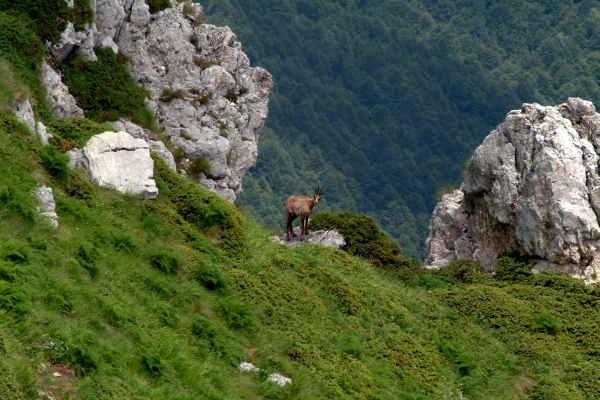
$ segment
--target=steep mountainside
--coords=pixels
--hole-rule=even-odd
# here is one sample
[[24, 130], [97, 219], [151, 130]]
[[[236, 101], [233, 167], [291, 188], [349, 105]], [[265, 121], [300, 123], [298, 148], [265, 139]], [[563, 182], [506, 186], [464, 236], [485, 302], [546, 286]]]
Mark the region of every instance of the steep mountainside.
[[272, 72], [275, 83], [270, 105], [271, 111], [263, 133], [257, 166], [250, 171], [239, 202], [260, 216], [265, 223], [280, 230], [284, 226], [280, 203], [291, 193], [307, 194], [319, 183], [327, 188], [321, 208], [368, 212], [400, 243], [406, 253], [424, 258], [423, 248], [430, 214], [436, 202], [436, 191], [461, 181], [461, 166], [480, 142], [503, 118], [505, 113], [525, 102], [560, 104], [572, 95], [596, 102], [600, 99], [598, 80], [600, 76], [600, 1], [594, 0], [569, 1], [433, 0], [324, 1], [320, 0], [204, 0], [208, 20], [233, 27], [253, 62]]
[[[145, 106], [146, 92], [136, 85], [127, 68], [129, 60], [107, 49], [85, 45], [71, 48], [91, 59], [58, 60], [46, 52], [45, 40], [57, 42], [71, 21], [75, 40], [88, 41], [93, 11], [78, 0], [71, 9], [61, 0], [21, 0], [0, 4], [0, 292], [0, 399], [116, 399], [120, 400], [271, 399], [587, 399], [600, 397], [597, 375], [600, 365], [599, 289], [560, 273], [530, 274], [531, 266], [517, 258], [501, 257], [494, 276], [483, 273], [474, 261], [460, 261], [431, 272], [400, 256], [400, 250], [368, 216], [348, 213], [323, 213], [312, 222], [325, 229], [336, 225], [348, 243], [343, 251], [311, 244], [291, 248], [272, 241], [269, 235], [234, 205], [173, 170], [174, 164], [152, 137], [161, 137], [152, 114]], [[92, 184], [81, 170], [71, 168], [66, 153], [72, 147], [87, 149], [88, 145], [108, 154], [113, 152], [149, 153], [150, 148], [159, 150], [152, 157], [152, 196], [142, 196]], [[187, 3], [165, 11], [177, 19], [185, 13]], [[76, 85], [66, 88], [54, 68], [61, 70]], [[170, 5], [158, 0], [149, 2], [153, 14]], [[80, 96], [87, 89], [102, 87], [94, 96]], [[121, 128], [140, 137], [134, 140], [126, 133], [105, 132]], [[69, 91], [86, 100], [77, 106]], [[125, 2], [147, 10], [145, 2]], [[47, 94], [41, 78], [52, 82]], [[113, 138], [115, 147], [98, 142]], [[110, 124], [98, 121], [126, 118]], [[149, 130], [130, 123], [133, 118]]]

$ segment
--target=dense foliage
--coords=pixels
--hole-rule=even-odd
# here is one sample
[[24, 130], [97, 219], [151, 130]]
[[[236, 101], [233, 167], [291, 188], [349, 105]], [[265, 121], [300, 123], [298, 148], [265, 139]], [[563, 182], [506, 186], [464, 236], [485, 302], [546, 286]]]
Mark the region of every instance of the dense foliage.
[[307, 195], [317, 183], [326, 187], [321, 209], [344, 210], [369, 214], [393, 237], [399, 241], [406, 254], [424, 257], [423, 245], [437, 189], [461, 181], [461, 166], [480, 142], [507, 112], [525, 102], [560, 104], [572, 95], [600, 102], [600, 4], [599, 0], [561, 1], [556, 0], [514, 1], [488, 0], [385, 0], [373, 1], [351, 0], [202, 0], [209, 22], [231, 26], [253, 62], [273, 73], [276, 84], [270, 99], [270, 114], [260, 142], [258, 165], [244, 179], [244, 191], [239, 201], [269, 225], [281, 231], [284, 223], [281, 203], [292, 193]]
[[95, 48], [95, 52], [98, 58], [97, 62], [87, 62], [75, 54], [71, 55], [61, 66], [65, 82], [76, 99], [78, 105], [84, 109], [88, 118], [98, 121], [116, 121], [122, 116], [129, 118], [135, 123], [148, 128], [155, 128], [153, 114], [145, 107], [146, 92], [133, 81], [125, 65], [117, 61], [115, 54], [111, 49]]
[[342, 248], [352, 255], [372, 260], [375, 264], [384, 265], [393, 264], [396, 259], [400, 256], [401, 252], [400, 246], [396, 243], [391, 241], [379, 227], [373, 218], [363, 214], [354, 214], [347, 212], [322, 212], [311, 216], [309, 228], [313, 230], [330, 230], [334, 229], [341, 233], [347, 244]]

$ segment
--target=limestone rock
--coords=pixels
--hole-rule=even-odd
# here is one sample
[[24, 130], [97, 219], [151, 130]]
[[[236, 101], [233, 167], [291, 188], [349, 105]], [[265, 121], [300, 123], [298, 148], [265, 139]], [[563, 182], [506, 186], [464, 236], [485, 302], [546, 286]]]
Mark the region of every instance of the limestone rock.
[[55, 211], [56, 207], [55, 201], [53, 197], [53, 192], [52, 188], [42, 185], [35, 189], [32, 193], [33, 196], [39, 200], [39, 206], [37, 209], [38, 213], [43, 217], [49, 220], [50, 224], [55, 227], [58, 227], [58, 216]]
[[284, 244], [290, 246], [297, 246], [306, 243], [311, 243], [336, 248], [340, 248], [346, 245], [346, 242], [342, 235], [336, 230], [327, 230], [309, 231], [309, 233], [305, 235], [305, 240], [303, 243], [300, 238], [300, 227], [298, 226], [294, 228], [295, 238], [290, 234], [290, 241], [287, 241], [287, 235], [283, 235], [280, 237], [275, 236], [271, 238], [275, 242], [276, 237], [280, 244]]
[[48, 142], [53, 136], [47, 132], [47, 128], [46, 127], [42, 122], [38, 121], [36, 124], [36, 132], [38, 137], [43, 145], [48, 145]]
[[45, 88], [46, 88], [48, 105], [53, 115], [58, 118], [65, 118], [75, 116], [84, 116], [83, 110], [77, 106], [75, 99], [70, 93], [68, 87], [63, 83], [60, 75], [50, 67], [46, 61], [42, 61], [42, 82]]
[[[255, 162], [258, 154], [257, 143], [268, 112], [268, 96], [273, 84], [272, 76], [262, 68], [250, 68], [250, 63], [235, 35], [228, 27], [221, 28], [201, 23], [202, 8], [199, 4], [171, 2], [172, 7], [151, 16], [146, 0], [97, 0], [91, 3], [95, 21], [82, 32], [76, 32], [72, 23], [68, 24], [58, 43], [50, 46], [50, 50], [62, 61], [75, 50], [87, 60], [96, 60], [92, 46], [110, 47], [116, 53], [124, 53], [129, 59], [129, 70], [136, 81], [150, 93], [146, 103], [173, 144], [181, 148], [188, 159], [193, 160], [202, 157], [210, 164], [210, 172], [197, 181], [232, 202], [242, 190], [242, 176]], [[135, 135], [126, 126], [123, 130]], [[56, 100], [57, 104], [66, 104], [61, 100]]]
[[149, 145], [142, 139], [137, 139], [125, 132], [105, 132], [91, 138], [83, 149], [75, 149], [68, 152], [71, 159], [71, 167], [83, 168], [91, 181], [100, 185], [113, 187], [123, 193], [139, 194], [148, 199], [156, 198], [158, 191], [153, 176], [154, 163], [150, 155]]
[[49, 50], [59, 59], [63, 62], [73, 51], [77, 51], [82, 58], [88, 61], [96, 61], [97, 57], [93, 50], [94, 44], [94, 40], [97, 35], [97, 28], [95, 23], [91, 24], [87, 24], [84, 31], [77, 32], [72, 22], [68, 22], [67, 26], [61, 35], [59, 42], [49, 46]]
[[151, 150], [157, 153], [158, 156], [162, 158], [173, 171], [177, 171], [175, 160], [173, 154], [169, 151], [164, 143], [160, 141], [149, 140], [148, 143]]
[[[242, 189], [241, 183], [244, 173], [255, 163], [257, 155], [258, 131], [262, 128], [268, 112], [268, 96], [273, 84], [270, 74], [259, 68], [250, 68], [250, 64], [232, 30], [198, 23], [202, 12], [201, 5], [187, 3], [186, 13], [182, 3], [153, 15], [143, 0], [97, 0], [95, 22], [101, 27], [96, 43], [112, 41], [130, 60], [129, 68], [132, 75], [151, 95], [147, 103], [149, 108], [154, 111], [161, 126], [174, 144], [183, 150], [185, 157], [191, 160], [202, 157], [211, 165], [210, 173], [197, 181], [232, 202]], [[169, 91], [178, 94], [169, 97]]]
[[35, 133], [36, 129], [36, 125], [35, 118], [31, 104], [29, 100], [27, 99], [15, 103], [12, 107], [14, 113], [19, 121], [28, 127], [31, 133]]
[[434, 211], [426, 244], [428, 255], [426, 266], [438, 268], [460, 258], [474, 258], [487, 272], [495, 269], [497, 257], [506, 252], [516, 252], [528, 256], [536, 265], [534, 270], [564, 270], [575, 276], [585, 277], [600, 269], [600, 227], [597, 219], [600, 214], [600, 178], [598, 171], [600, 144], [600, 115], [596, 113], [593, 103], [570, 97], [566, 103], [556, 107], [544, 107], [537, 104], [524, 104], [522, 109], [509, 112], [503, 123], [488, 135], [469, 162], [461, 188], [444, 196]]

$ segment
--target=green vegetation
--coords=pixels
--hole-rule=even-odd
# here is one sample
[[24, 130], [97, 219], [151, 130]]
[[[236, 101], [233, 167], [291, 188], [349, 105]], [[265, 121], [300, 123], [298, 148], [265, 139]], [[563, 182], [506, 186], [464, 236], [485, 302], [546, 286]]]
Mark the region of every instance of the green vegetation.
[[[528, 265], [511, 255], [502, 258], [505, 274], [485, 275], [474, 261], [460, 260], [438, 271], [427, 271], [406, 259], [368, 216], [345, 213], [320, 213], [313, 216], [313, 223], [330, 224], [348, 232], [349, 245], [345, 251], [311, 245], [292, 248], [272, 243], [268, 233], [223, 199], [181, 177], [155, 156], [155, 176], [162, 190], [157, 200], [144, 200], [91, 185], [79, 172], [70, 171], [55, 146], [42, 147], [7, 110], [0, 114], [0, 255], [0, 335], [1, 394], [8, 398], [36, 399], [40, 391], [61, 399], [285, 398], [399, 399], [468, 397], [473, 399], [530, 398], [598, 398], [596, 372], [600, 364], [597, 346], [600, 319], [594, 311], [600, 299], [599, 291], [561, 273], [529, 274]], [[30, 194], [37, 182], [53, 185], [60, 225], [56, 230], [36, 214], [36, 203]], [[281, 388], [266, 379], [272, 371], [291, 377], [294, 383]], [[236, 370], [239, 361], [250, 361], [266, 372], [240, 374]], [[67, 120], [77, 138], [81, 127], [96, 126], [89, 121]]]
[[382, 264], [384, 265], [393, 264], [401, 253], [400, 246], [396, 243], [390, 240], [386, 235], [377, 225], [373, 218], [363, 214], [354, 214], [347, 212], [324, 212], [314, 214], [311, 219], [309, 228], [315, 230], [327, 230], [334, 229], [340, 232], [346, 241], [346, 246], [343, 248], [352, 255], [361, 257], [367, 259], [372, 259], [375, 264]]
[[153, 115], [146, 107], [144, 102], [147, 95], [145, 91], [137, 86], [129, 74], [126, 66], [118, 62], [114, 53], [111, 49], [95, 48], [95, 52], [99, 60], [95, 62], [88, 62], [75, 55], [70, 56], [60, 67], [64, 75], [64, 80], [77, 101], [78, 105], [84, 109], [87, 117], [97, 122], [114, 121], [124, 116], [130, 118], [133, 122], [149, 129], [156, 129]]
[[[35, 45], [45, 35], [34, 28], [34, 17], [0, 11], [0, 71], [0, 119], [0, 398], [35, 399], [51, 396], [56, 399], [302, 399], [325, 398], [356, 399], [504, 399], [587, 399], [600, 397], [596, 374], [600, 367], [599, 290], [561, 273], [532, 274], [526, 261], [513, 254], [501, 257], [495, 275], [485, 274], [474, 261], [460, 260], [436, 271], [423, 270], [414, 260], [408, 260], [368, 215], [326, 212], [313, 215], [311, 227], [336, 228], [348, 236], [345, 251], [311, 245], [292, 248], [273, 243], [268, 233], [232, 204], [175, 173], [156, 154], [154, 175], [161, 192], [156, 200], [146, 200], [92, 185], [80, 171], [70, 170], [63, 151], [106, 129], [104, 117], [134, 116], [141, 99], [122, 68], [112, 77], [128, 81], [122, 91], [107, 94], [111, 108], [91, 108], [88, 117], [53, 121], [45, 107], [36, 72], [44, 51], [42, 45], [29, 55], [13, 43]], [[44, 148], [9, 110], [11, 102], [29, 96], [57, 139]], [[31, 191], [40, 183], [53, 186], [60, 226], [56, 229], [38, 215]], [[115, 65], [114, 55], [98, 53], [105, 58], [94, 67], [73, 59], [61, 67], [76, 81], [101, 76]], [[293, 162], [318, 161], [324, 159], [301, 139], [286, 151], [302, 155]], [[315, 19], [328, 7], [302, 0], [295, 11]], [[269, 129], [266, 142], [285, 167], [290, 161]], [[345, 205], [354, 200], [332, 183], [328, 198]], [[273, 371], [293, 378], [293, 383], [282, 388], [267, 380]], [[242, 374], [236, 371], [239, 361], [251, 361], [265, 372]], [[314, 172], [309, 178], [339, 177], [337, 170], [325, 164], [323, 172]], [[254, 181], [256, 186], [275, 196], [265, 178]], [[342, 2], [342, 7], [363, 7], [362, 3]], [[273, 174], [290, 187], [289, 176]], [[397, 216], [408, 215], [398, 202]], [[310, 194], [311, 188], [303, 182], [299, 188]], [[92, 89], [82, 84], [80, 94]], [[14, 36], [22, 28], [23, 38]]]
[[54, 146], [65, 151], [75, 147], [79, 148], [83, 148], [87, 142], [92, 136], [103, 133], [107, 131], [117, 131], [111, 125], [104, 123], [98, 123], [86, 118], [78, 117], [70, 117], [55, 120], [48, 124], [47, 129], [53, 136], [52, 142]]
[[527, 102], [557, 105], [574, 95], [599, 103], [600, 52], [600, 0], [555, 1], [447, 0], [397, 0], [375, 1], [353, 0], [226, 0], [201, 2], [209, 23], [230, 26], [245, 47], [253, 65], [264, 67], [274, 75], [275, 86], [270, 97], [269, 118], [261, 134], [258, 163], [244, 178], [244, 191], [238, 200], [266, 225], [283, 232], [285, 220], [282, 203], [291, 194], [309, 195], [319, 183], [327, 189], [318, 210], [347, 211], [372, 215], [381, 227], [400, 243], [405, 254], [425, 259], [423, 246], [438, 189], [460, 183], [463, 163], [507, 112]]

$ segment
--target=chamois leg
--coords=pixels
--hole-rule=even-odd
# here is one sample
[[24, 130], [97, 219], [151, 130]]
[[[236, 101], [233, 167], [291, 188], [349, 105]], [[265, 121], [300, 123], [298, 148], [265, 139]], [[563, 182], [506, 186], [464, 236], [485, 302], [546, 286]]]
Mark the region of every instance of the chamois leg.
[[301, 215], [300, 220], [300, 240], [304, 241], [304, 225], [306, 222], [306, 217], [302, 217]]
[[293, 220], [296, 218], [296, 215], [289, 212], [286, 213], [287, 218], [286, 225], [286, 229], [287, 241], [290, 241], [290, 231], [292, 235], [294, 238], [296, 235], [293, 230], [292, 225]]

